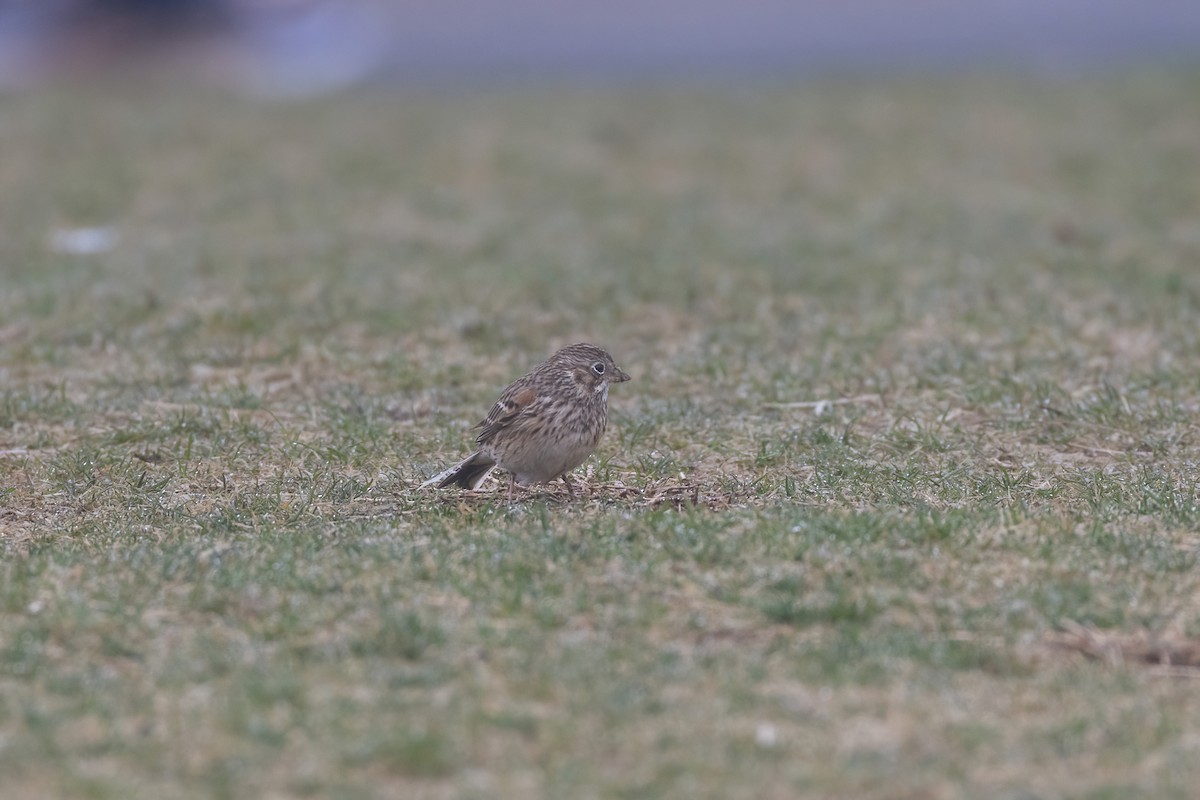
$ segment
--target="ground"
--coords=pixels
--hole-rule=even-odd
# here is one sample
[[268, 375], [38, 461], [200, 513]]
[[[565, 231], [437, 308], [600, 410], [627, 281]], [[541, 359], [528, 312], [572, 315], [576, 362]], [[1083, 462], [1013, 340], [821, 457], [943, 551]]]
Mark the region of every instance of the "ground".
[[[1200, 780], [1200, 497], [1200, 324], [1200, 111], [1196, 74], [1156, 72], [1051, 81], [987, 75], [761, 85], [374, 90], [295, 105], [262, 105], [197, 89], [154, 85], [63, 88], [0, 98], [0, 282], [0, 772], [9, 797], [712, 798], [1192, 797]], [[561, 345], [583, 339], [605, 346], [634, 380], [613, 388], [610, 433], [577, 478], [578, 499], [553, 486], [524, 494], [418, 491], [419, 483], [468, 452], [475, 424], [507, 383]]]

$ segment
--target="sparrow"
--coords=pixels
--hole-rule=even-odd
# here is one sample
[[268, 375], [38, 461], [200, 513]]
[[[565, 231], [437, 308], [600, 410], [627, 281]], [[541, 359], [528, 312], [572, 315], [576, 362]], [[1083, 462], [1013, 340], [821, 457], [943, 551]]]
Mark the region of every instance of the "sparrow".
[[629, 375], [616, 366], [608, 352], [592, 344], [580, 343], [564, 347], [506, 388], [485, 418], [477, 426], [476, 450], [459, 463], [428, 480], [420, 488], [457, 486], [474, 490], [497, 467], [508, 472], [510, 501], [516, 485], [526, 486], [562, 479], [572, 497], [575, 491], [566, 474], [581, 464], [596, 448], [607, 426], [609, 389], [612, 384], [631, 380]]

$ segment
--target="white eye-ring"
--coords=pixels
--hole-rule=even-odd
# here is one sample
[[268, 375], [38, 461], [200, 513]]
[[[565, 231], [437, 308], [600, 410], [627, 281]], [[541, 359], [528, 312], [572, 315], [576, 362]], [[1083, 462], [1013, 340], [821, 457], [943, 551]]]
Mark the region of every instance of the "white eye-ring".
[[592, 369], [595, 374], [599, 375], [603, 375], [605, 371], [605, 365], [601, 362], [597, 362], [592, 365]]

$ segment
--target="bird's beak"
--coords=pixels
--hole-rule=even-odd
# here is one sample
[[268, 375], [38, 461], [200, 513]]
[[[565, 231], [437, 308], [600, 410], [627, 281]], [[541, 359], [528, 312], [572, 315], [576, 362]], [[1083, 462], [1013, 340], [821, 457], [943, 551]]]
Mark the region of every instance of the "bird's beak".
[[615, 382], [625, 382], [631, 380], [630, 376], [619, 368], [615, 368]]

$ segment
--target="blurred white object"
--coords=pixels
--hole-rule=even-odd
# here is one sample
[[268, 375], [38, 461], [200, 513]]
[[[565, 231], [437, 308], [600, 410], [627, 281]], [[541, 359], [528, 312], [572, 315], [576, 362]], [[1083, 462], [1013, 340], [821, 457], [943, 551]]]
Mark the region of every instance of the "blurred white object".
[[114, 248], [118, 242], [120, 237], [118, 231], [111, 227], [93, 227], [87, 228], [60, 229], [53, 233], [50, 241], [51, 249], [56, 252], [74, 255], [92, 255], [106, 252]]
[[755, 742], [760, 747], [769, 749], [775, 747], [778, 743], [778, 733], [776, 728], [773, 724], [767, 723], [759, 723], [756, 729], [755, 736]]

